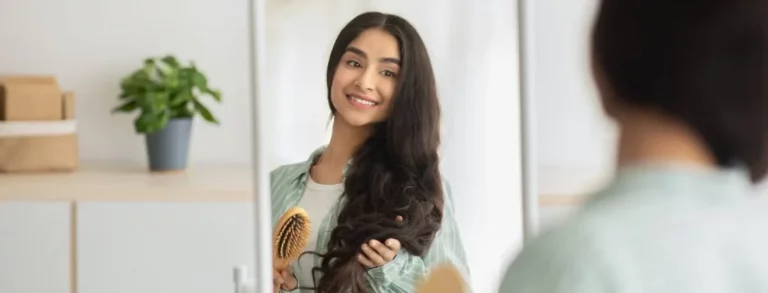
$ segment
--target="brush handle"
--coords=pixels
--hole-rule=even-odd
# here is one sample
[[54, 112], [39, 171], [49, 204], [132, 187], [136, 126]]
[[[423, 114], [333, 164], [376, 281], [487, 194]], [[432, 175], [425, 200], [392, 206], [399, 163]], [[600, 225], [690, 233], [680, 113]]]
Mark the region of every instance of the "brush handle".
[[275, 270], [279, 271], [283, 271], [289, 269], [291, 266], [291, 262], [290, 260], [278, 259], [279, 258], [273, 256], [274, 258], [273, 266]]
[[458, 270], [454, 266], [447, 264], [433, 268], [427, 277], [420, 285], [416, 291], [416, 293], [465, 293], [469, 292], [467, 289], [467, 284]]

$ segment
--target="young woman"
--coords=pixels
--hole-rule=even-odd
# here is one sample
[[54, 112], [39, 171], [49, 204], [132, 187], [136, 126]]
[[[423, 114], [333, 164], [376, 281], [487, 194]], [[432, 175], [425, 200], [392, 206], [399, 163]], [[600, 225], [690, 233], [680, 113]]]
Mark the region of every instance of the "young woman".
[[414, 28], [405, 20], [397, 16], [379, 13], [365, 13], [356, 17], [342, 29], [332, 49], [327, 69], [327, 98], [333, 118], [332, 137], [328, 145], [315, 151], [306, 162], [283, 166], [271, 172], [273, 226], [277, 224], [279, 217], [291, 207], [298, 206], [307, 210], [313, 224], [311, 240], [303, 255], [290, 271], [275, 272], [275, 290], [330, 293], [389, 292], [411, 292], [434, 264], [450, 263], [467, 273], [465, 254], [455, 222], [451, 194], [440, 176], [438, 150], [440, 139], [440, 110], [433, 71], [424, 43]]
[[521, 253], [508, 270], [500, 292], [574, 293], [629, 292], [768, 292], [768, 208], [761, 197], [750, 196], [752, 184], [765, 176], [768, 162], [768, 97], [766, 73], [768, 56], [768, 8], [764, 0], [708, 0], [686, 1], [654, 0], [603, 0], [593, 32], [593, 69], [606, 112], [619, 124], [620, 132], [617, 175], [606, 188], [592, 197], [579, 213], [563, 226], [544, 234]]

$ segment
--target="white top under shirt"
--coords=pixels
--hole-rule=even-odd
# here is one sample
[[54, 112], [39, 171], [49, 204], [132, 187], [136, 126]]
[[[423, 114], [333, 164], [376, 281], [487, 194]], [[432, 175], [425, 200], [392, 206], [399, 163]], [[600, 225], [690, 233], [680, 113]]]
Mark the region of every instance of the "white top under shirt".
[[[343, 193], [343, 183], [329, 185], [319, 184], [312, 180], [310, 175], [303, 196], [298, 205], [306, 211], [310, 219], [311, 225], [311, 233], [310, 238], [304, 251], [315, 251], [317, 243], [319, 227], [323, 219], [330, 211], [333, 205]], [[312, 272], [316, 256], [309, 254], [301, 256], [298, 262], [298, 270], [294, 272], [301, 287], [315, 287]], [[302, 292], [315, 292], [312, 290], [302, 290]]]

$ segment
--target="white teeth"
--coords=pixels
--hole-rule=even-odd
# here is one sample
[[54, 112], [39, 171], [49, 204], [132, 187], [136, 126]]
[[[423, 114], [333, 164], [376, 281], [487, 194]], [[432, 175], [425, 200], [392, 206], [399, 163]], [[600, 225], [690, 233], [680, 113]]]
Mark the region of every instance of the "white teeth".
[[376, 104], [370, 101], [365, 100], [354, 97], [349, 96], [349, 98], [353, 99], [356, 102], [362, 104], [372, 106]]

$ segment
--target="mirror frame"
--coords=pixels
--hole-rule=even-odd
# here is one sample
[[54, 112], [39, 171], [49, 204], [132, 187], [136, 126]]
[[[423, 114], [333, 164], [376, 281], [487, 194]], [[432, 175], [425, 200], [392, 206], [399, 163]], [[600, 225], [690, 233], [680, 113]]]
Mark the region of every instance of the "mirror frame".
[[268, 111], [263, 106], [265, 93], [263, 79], [265, 75], [266, 45], [266, 0], [248, 0], [248, 37], [250, 64], [250, 80], [252, 139], [252, 162], [254, 186], [254, 240], [255, 250], [254, 286], [255, 292], [273, 292], [272, 274], [271, 192], [269, 177], [268, 150], [264, 143], [270, 140], [265, 137], [266, 122], [265, 117]]
[[538, 175], [536, 145], [536, 113], [535, 102], [533, 98], [535, 85], [534, 74], [534, 57], [535, 51], [533, 39], [534, 31], [533, 7], [535, 0], [518, 0], [518, 44], [520, 91], [521, 142], [522, 184], [523, 212], [523, 233], [524, 245], [529, 242], [539, 233], [539, 210]]

